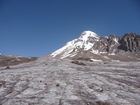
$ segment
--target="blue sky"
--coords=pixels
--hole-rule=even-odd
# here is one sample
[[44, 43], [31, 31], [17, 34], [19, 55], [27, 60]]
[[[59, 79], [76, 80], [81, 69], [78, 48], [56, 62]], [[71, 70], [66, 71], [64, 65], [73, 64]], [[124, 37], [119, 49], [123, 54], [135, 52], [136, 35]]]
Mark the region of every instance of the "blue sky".
[[68, 41], [78, 37], [82, 31], [89, 30], [93, 31], [100, 35], [104, 36], [112, 34], [122, 35], [125, 33], [133, 32], [139, 34], [140, 34], [140, 0], [0, 0], [0, 52], [7, 55], [31, 56], [42, 56], [54, 51], [64, 45]]

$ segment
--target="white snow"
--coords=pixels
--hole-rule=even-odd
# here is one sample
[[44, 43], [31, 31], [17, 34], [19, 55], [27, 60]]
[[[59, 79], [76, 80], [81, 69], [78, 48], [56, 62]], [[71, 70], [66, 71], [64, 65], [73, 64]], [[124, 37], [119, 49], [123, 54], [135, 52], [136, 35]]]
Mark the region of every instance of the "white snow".
[[117, 55], [115, 53], [111, 53], [108, 55]]
[[107, 56], [102, 56], [106, 59], [111, 59]]
[[93, 61], [98, 62], [102, 62], [102, 60], [96, 59], [90, 59]]
[[82, 41], [87, 41], [88, 39], [88, 37], [94, 37], [98, 39], [99, 39], [99, 37], [95, 32], [89, 31], [85, 31], [81, 34], [80, 39], [84, 40]]
[[73, 40], [69, 42], [65, 45], [65, 46], [57, 50], [51, 54], [53, 57], [54, 57], [60, 54], [66, 50], [73, 49], [74, 42], [77, 40]]
[[[85, 50], [86, 51], [90, 49], [94, 46], [94, 45], [93, 41], [92, 43], [89, 42], [89, 38], [94, 38], [96, 42], [97, 41], [99, 40], [99, 36], [95, 33], [91, 31], [84, 31], [79, 38], [73, 40], [68, 42], [65, 46], [57, 50], [50, 55], [53, 57], [57, 57], [55, 56], [61, 55], [61, 59], [65, 58], [69, 56], [74, 56], [70, 53], [74, 52], [72, 51], [75, 50], [79, 48], [81, 48]], [[91, 52], [96, 54], [99, 52], [97, 51], [93, 51]]]
[[94, 43], [92, 43], [88, 42], [89, 38], [91, 37], [95, 39], [97, 42], [99, 40], [99, 36], [95, 33], [91, 31], [84, 31], [81, 35], [79, 39], [82, 40], [84, 48], [84, 50], [88, 50], [92, 48], [94, 45]]
[[92, 43], [86, 43], [88, 44], [84, 44], [84, 50], [88, 50], [92, 48], [94, 44]]
[[110, 97], [106, 94], [105, 93], [101, 94], [97, 94], [98, 99], [104, 101], [108, 100], [109, 98]]
[[113, 40], [117, 43], [118, 43], [118, 39], [117, 38], [113, 38]]
[[102, 54], [106, 54], [108, 52], [99, 52]]
[[112, 62], [120, 62], [120, 60], [112, 60]]
[[92, 50], [91, 53], [95, 54], [99, 54], [99, 51], [97, 50]]

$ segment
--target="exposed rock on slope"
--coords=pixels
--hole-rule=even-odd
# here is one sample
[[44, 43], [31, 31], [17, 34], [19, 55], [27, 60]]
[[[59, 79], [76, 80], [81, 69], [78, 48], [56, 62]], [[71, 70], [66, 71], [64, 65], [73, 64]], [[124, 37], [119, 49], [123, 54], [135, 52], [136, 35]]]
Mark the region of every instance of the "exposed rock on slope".
[[123, 38], [122, 38], [120, 42], [121, 44], [120, 48], [126, 51], [135, 52], [140, 52], [140, 35], [134, 34], [135, 33], [131, 33], [129, 34], [125, 34]]
[[26, 64], [20, 68], [19, 66], [15, 66], [10, 69], [0, 71], [0, 105], [140, 105], [140, 62], [108, 62], [104, 63], [98, 62], [83, 62], [85, 66], [73, 63], [70, 63], [73, 61], [64, 59], [65, 60], [61, 60], [50, 58], [49, 60], [47, 57], [46, 61], [42, 62], [42, 58], [35, 63], [37, 64], [30, 63], [30, 67], [26, 68]]
[[22, 57], [14, 56], [10, 56], [0, 55], [0, 66], [5, 66], [16, 65], [21, 63], [25, 63], [36, 60], [38, 58], [34, 57]]

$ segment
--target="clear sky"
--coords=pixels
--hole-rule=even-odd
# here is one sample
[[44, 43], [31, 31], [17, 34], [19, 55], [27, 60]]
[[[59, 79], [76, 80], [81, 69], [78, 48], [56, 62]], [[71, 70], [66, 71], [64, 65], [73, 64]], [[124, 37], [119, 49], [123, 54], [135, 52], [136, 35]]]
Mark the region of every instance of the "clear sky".
[[104, 36], [112, 34], [122, 35], [125, 33], [133, 32], [139, 34], [140, 34], [140, 0], [0, 0], [0, 52], [7, 55], [31, 56], [42, 56], [54, 51], [64, 45], [66, 42], [78, 37], [82, 31], [89, 30], [93, 31], [100, 35]]

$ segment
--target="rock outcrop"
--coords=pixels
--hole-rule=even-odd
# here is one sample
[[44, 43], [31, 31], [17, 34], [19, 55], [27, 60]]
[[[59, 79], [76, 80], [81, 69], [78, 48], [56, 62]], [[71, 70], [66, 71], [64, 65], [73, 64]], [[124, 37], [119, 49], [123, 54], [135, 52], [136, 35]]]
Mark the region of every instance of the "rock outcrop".
[[139, 52], [140, 50], [140, 35], [139, 35], [132, 33], [128, 33], [130, 34], [125, 34], [121, 40], [120, 43], [121, 43], [120, 48], [123, 50], [131, 52]]

